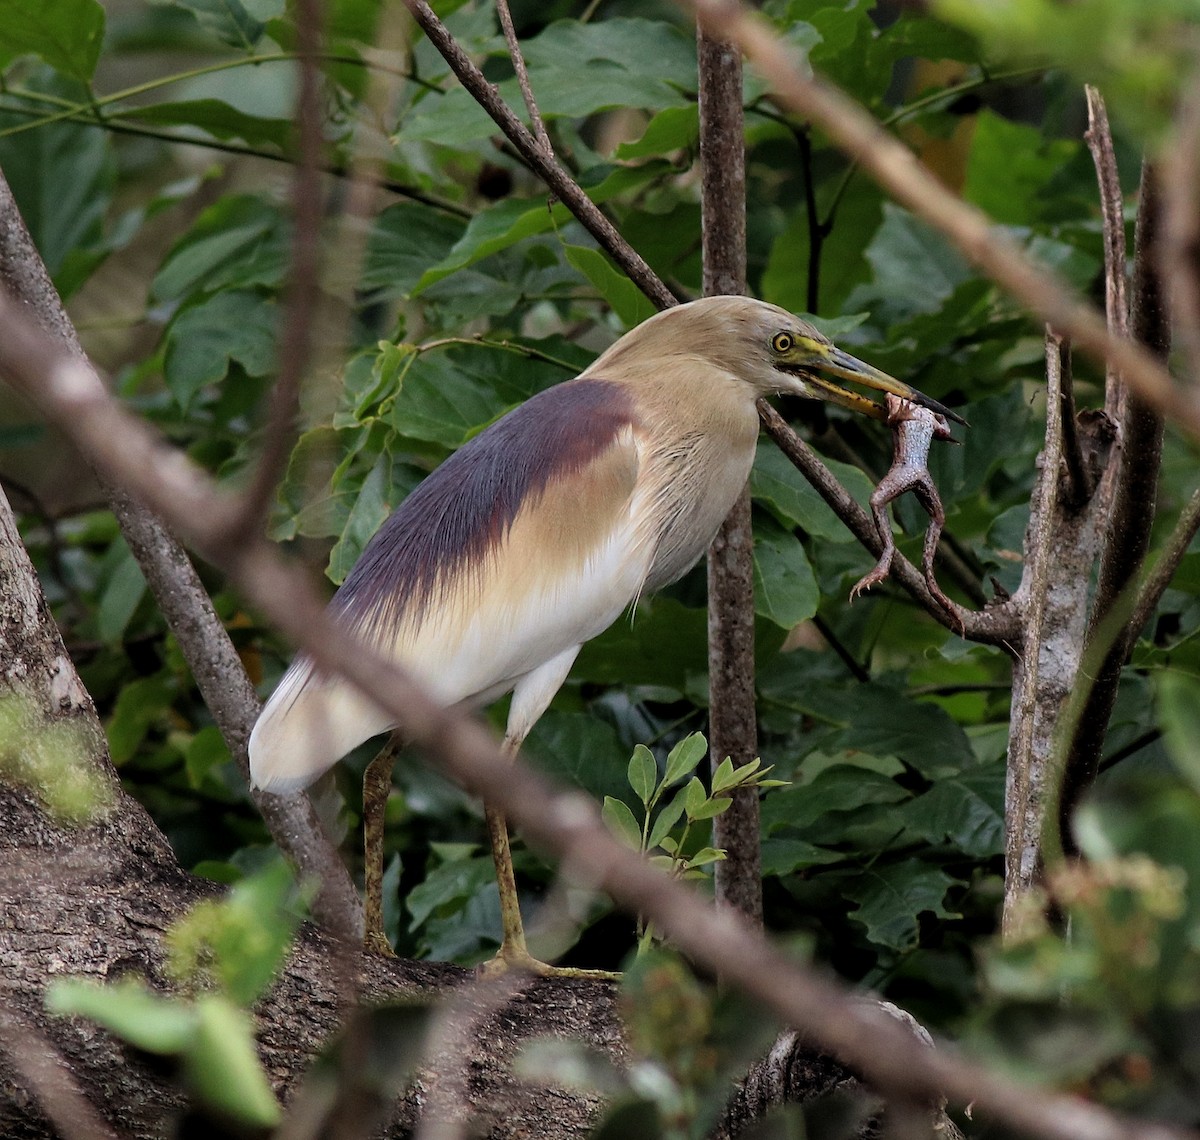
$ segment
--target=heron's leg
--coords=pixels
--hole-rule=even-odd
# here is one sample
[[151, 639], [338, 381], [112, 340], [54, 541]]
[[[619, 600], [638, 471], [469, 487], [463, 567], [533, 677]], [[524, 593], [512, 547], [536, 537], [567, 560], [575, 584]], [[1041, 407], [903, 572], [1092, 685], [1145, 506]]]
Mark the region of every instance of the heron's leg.
[[[485, 801], [484, 808], [500, 898], [502, 933], [502, 942], [497, 957], [513, 964], [533, 961], [527, 949], [513, 867], [506, 819], [501, 810], [492, 803]], [[511, 761], [518, 751], [521, 740], [506, 734], [503, 746], [504, 755]]]
[[[485, 801], [484, 805], [500, 897], [502, 928], [502, 944], [495, 958], [481, 968], [483, 974], [499, 974], [511, 969], [522, 969], [535, 974], [576, 977], [613, 978], [619, 976], [609, 972], [553, 967], [532, 957], [527, 947], [513, 870], [507, 825], [502, 811], [495, 805]], [[514, 689], [503, 748], [506, 757], [511, 763], [525, 738], [563, 683], [578, 652], [580, 646], [573, 646], [524, 677]]]
[[391, 956], [394, 951], [384, 932], [382, 911], [383, 873], [386, 805], [391, 789], [392, 773], [402, 742], [398, 732], [393, 732], [389, 740], [365, 770], [363, 788], [364, 852], [364, 949]]

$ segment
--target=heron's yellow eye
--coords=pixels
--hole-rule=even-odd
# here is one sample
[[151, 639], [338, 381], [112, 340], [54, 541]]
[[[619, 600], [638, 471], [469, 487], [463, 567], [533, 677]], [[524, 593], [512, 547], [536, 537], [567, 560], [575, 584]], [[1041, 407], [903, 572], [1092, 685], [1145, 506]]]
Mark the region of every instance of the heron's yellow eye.
[[791, 334], [784, 332], [779, 332], [773, 336], [771, 343], [772, 349], [777, 353], [782, 354], [787, 352], [793, 347], [794, 339]]

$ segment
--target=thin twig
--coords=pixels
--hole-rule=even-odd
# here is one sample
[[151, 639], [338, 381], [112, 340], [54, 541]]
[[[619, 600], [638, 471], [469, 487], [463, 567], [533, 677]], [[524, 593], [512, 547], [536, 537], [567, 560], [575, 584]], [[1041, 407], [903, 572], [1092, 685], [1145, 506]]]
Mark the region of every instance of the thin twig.
[[789, 49], [764, 20], [733, 0], [680, 0], [715, 33], [737, 41], [771, 87], [778, 101], [821, 127], [839, 147], [854, 158], [897, 201], [947, 235], [969, 259], [1045, 321], [1070, 338], [1077, 349], [1106, 364], [1110, 359], [1144, 398], [1177, 419], [1190, 432], [1200, 436], [1200, 396], [1175, 384], [1166, 368], [1140, 345], [1111, 335], [1100, 315], [1057, 275], [1033, 261], [980, 211], [946, 189], [933, 174], [922, 167], [913, 153], [842, 92], [823, 80], [801, 73]]
[[269, 412], [256, 469], [244, 493], [240, 515], [231, 522], [235, 538], [260, 526], [291, 452], [302, 384], [310, 362], [319, 293], [320, 240], [322, 216], [321, 174], [322, 126], [318, 62], [322, 39], [323, 11], [321, 0], [297, 0], [296, 24], [300, 74], [295, 117], [298, 128], [298, 161], [293, 169], [292, 194], [293, 223], [290, 265], [285, 290], [285, 315], [278, 340], [278, 372], [271, 393]]
[[[1103, 221], [1106, 302], [1106, 317], [1109, 330], [1115, 337], [1128, 338], [1128, 306], [1126, 296], [1126, 250], [1123, 199], [1110, 126], [1104, 101], [1098, 89], [1091, 85], [1085, 85], [1089, 125], [1084, 136], [1095, 166]], [[1123, 416], [1126, 391], [1115, 363], [1110, 359], [1106, 366], [1106, 387], [1105, 410], [1118, 423]]]
[[1167, 539], [1153, 567], [1139, 586], [1127, 625], [1128, 629], [1140, 632], [1150, 620], [1163, 594], [1168, 587], [1191, 543], [1200, 528], [1200, 491], [1195, 491], [1192, 495]]
[[514, 26], [508, 0], [495, 0], [496, 9], [508, 48], [510, 57], [526, 107], [529, 113], [533, 136], [547, 158], [553, 157], [553, 148], [534, 96], [527, 69]]
[[403, 0], [406, 6], [431, 42], [447, 62], [464, 87], [497, 124], [525, 161], [613, 258], [630, 279], [660, 308], [672, 307], [678, 301], [641, 256], [622, 240], [615, 228], [564, 168], [552, 157], [543, 152], [536, 139], [499, 96], [492, 85], [461, 48], [425, 0]]
[[1185, 90], [1169, 140], [1162, 149], [1162, 193], [1164, 201], [1164, 236], [1162, 252], [1163, 278], [1171, 283], [1169, 301], [1177, 343], [1183, 351], [1193, 388], [1200, 386], [1200, 75], [1199, 71]]

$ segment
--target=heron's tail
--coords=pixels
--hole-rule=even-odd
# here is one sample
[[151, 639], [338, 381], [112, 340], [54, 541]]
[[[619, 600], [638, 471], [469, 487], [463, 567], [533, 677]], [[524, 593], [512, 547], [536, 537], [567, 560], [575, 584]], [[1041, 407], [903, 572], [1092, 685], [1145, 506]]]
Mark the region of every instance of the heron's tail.
[[306, 658], [300, 658], [292, 665], [264, 707], [251, 734], [248, 747], [252, 786], [271, 793], [286, 794], [307, 787], [355, 746], [392, 726], [386, 716], [346, 681], [321, 677]]

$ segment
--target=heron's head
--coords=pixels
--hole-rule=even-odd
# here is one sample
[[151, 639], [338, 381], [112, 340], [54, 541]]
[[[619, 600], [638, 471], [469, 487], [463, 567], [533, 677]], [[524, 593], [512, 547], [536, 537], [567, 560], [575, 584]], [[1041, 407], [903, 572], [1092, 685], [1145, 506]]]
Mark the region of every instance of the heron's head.
[[623, 365], [641, 361], [699, 358], [750, 385], [758, 395], [783, 393], [826, 400], [881, 420], [887, 417], [884, 406], [837, 383], [845, 379], [868, 388], [902, 397], [964, 424], [961, 417], [937, 401], [842, 350], [810, 324], [777, 306], [742, 296], [715, 296], [680, 305], [655, 315], [621, 339], [594, 368], [601, 374], [619, 360]]

